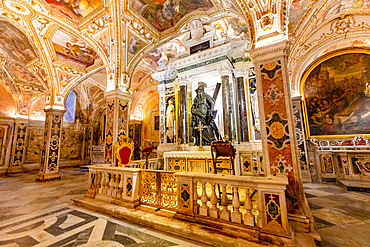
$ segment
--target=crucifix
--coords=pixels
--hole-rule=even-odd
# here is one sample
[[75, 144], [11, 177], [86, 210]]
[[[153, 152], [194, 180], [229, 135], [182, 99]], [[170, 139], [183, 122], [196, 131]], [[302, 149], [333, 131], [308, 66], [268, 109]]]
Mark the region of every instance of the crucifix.
[[193, 127], [199, 131], [199, 147], [198, 151], [204, 151], [202, 143], [202, 130], [206, 128], [206, 126], [204, 126], [201, 122], [200, 120], [199, 123], [198, 127]]

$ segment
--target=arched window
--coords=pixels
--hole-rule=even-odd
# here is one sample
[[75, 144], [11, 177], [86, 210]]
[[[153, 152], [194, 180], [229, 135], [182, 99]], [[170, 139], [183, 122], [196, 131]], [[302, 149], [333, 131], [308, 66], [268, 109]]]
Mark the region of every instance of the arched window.
[[75, 118], [76, 104], [76, 95], [74, 91], [72, 91], [69, 95], [66, 101], [66, 111], [64, 115], [64, 121], [67, 122], [75, 122]]

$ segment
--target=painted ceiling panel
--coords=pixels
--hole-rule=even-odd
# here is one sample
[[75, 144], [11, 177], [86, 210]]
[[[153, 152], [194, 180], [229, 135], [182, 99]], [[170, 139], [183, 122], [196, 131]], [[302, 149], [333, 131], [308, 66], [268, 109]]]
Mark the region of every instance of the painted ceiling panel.
[[18, 64], [14, 63], [8, 63], [5, 67], [5, 68], [8, 72], [17, 86], [24, 89], [31, 89], [37, 91], [44, 91], [44, 87], [43, 86], [37, 78], [30, 72], [22, 66]]
[[12, 58], [16, 60], [25, 64], [31, 61], [36, 58], [36, 54], [28, 39], [21, 31], [11, 24], [5, 21], [0, 20], [0, 50]]
[[102, 0], [46, 0], [46, 1], [52, 8], [60, 13], [65, 16], [71, 19], [72, 21], [77, 22], [79, 21], [88, 15], [93, 11], [102, 5]]
[[163, 31], [174, 26], [181, 18], [190, 13], [194, 11], [206, 11], [212, 8], [214, 6], [210, 0], [184, 0], [180, 1], [166, 0], [134, 0], [130, 2], [134, 11], [141, 15], [151, 24], [159, 31]]
[[76, 66], [86, 68], [94, 64], [95, 61], [98, 56], [94, 50], [86, 44], [83, 40], [71, 35], [67, 34], [60, 30], [57, 30], [52, 39], [53, 44], [57, 57], [57, 59], [67, 63], [70, 63]]

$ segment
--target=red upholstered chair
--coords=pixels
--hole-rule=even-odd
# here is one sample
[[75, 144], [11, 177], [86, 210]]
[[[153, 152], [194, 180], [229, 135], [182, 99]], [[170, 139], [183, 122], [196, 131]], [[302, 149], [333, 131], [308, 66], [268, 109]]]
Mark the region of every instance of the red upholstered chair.
[[125, 167], [130, 167], [131, 160], [133, 155], [134, 147], [134, 142], [128, 137], [124, 135], [123, 134], [115, 144], [115, 152], [117, 160], [118, 166]]

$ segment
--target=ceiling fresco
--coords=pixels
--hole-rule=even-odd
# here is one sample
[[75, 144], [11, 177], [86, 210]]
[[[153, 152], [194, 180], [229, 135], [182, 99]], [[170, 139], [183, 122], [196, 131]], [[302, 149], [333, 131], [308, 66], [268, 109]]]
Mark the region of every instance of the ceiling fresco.
[[84, 42], [83, 40], [71, 35], [67, 34], [61, 30], [57, 30], [52, 39], [53, 44], [57, 57], [57, 59], [62, 61], [66, 63], [69, 63], [76, 66], [86, 68], [94, 64], [98, 57], [95, 51]]
[[162, 56], [166, 55], [168, 59], [171, 59], [176, 57], [177, 55], [186, 51], [186, 48], [182, 42], [178, 39], [174, 39], [167, 43], [158, 47], [148, 54], [143, 60], [145, 63], [151, 65], [155, 67], [158, 67], [160, 61]]
[[322, 23], [334, 16], [340, 14], [342, 15], [345, 12], [356, 10], [363, 10], [365, 9], [370, 10], [370, 1], [368, 0], [340, 0], [327, 10], [323, 13], [323, 14], [317, 21], [313, 23], [309, 29], [312, 30], [319, 26]]
[[0, 20], [0, 51], [5, 52], [9, 56], [14, 59], [25, 64], [31, 61], [36, 58], [36, 54], [29, 41], [25, 35], [17, 28], [11, 24], [5, 21]]
[[250, 38], [250, 34], [248, 26], [244, 21], [240, 19], [235, 17], [230, 17], [232, 18], [227, 18], [216, 21], [211, 24], [215, 29], [215, 40], [223, 38], [227, 38], [227, 37], [233, 40], [249, 40]]
[[8, 72], [12, 78], [15, 84], [21, 88], [26, 89], [31, 89], [37, 91], [44, 91], [44, 87], [43, 86], [37, 78], [30, 72], [22, 66], [18, 64], [14, 63], [8, 63], [5, 67], [5, 68]]
[[72, 21], [77, 22], [79, 21], [88, 15], [93, 11], [102, 5], [102, 0], [46, 0], [47, 3], [55, 10], [65, 16], [71, 19]]
[[214, 6], [210, 0], [184, 0], [180, 1], [168, 0], [134, 0], [130, 2], [133, 10], [142, 16], [159, 31], [163, 31], [174, 26], [181, 18], [190, 13], [194, 11], [206, 11], [212, 8]]

